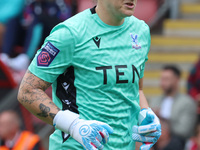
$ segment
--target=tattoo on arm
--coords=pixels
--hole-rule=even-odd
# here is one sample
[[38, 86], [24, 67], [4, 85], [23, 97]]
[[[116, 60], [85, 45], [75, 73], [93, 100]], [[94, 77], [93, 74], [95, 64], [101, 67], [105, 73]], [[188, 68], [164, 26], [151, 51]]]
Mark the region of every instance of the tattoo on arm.
[[19, 90], [18, 98], [19, 102], [23, 104], [25, 107], [35, 115], [44, 121], [50, 124], [52, 124], [52, 118], [53, 120], [55, 116], [58, 111], [60, 110], [53, 102], [48, 96], [45, 92], [45, 90], [52, 84], [39, 78], [33, 74], [28, 70], [25, 75], [21, 83]]
[[49, 115], [53, 120], [56, 114], [52, 113], [50, 113]]
[[44, 118], [48, 117], [48, 113], [50, 112], [50, 108], [41, 103], [39, 106], [39, 107], [41, 111], [41, 113], [36, 114], [41, 117], [46, 117]]
[[[53, 119], [54, 119], [54, 118], [56, 114], [52, 113], [49, 113], [50, 111], [50, 108], [41, 103], [39, 106], [39, 107], [41, 111], [41, 113], [36, 114], [41, 117], [44, 117], [45, 118], [49, 116]], [[48, 116], [48, 112], [49, 114]]]
[[45, 81], [39, 78], [33, 74], [32, 74], [28, 69], [21, 83], [19, 91], [23, 91], [24, 92], [20, 92], [20, 102], [23, 103], [31, 104], [38, 100], [44, 101], [49, 98], [46, 97], [46, 93], [43, 92], [52, 84], [50, 83]]

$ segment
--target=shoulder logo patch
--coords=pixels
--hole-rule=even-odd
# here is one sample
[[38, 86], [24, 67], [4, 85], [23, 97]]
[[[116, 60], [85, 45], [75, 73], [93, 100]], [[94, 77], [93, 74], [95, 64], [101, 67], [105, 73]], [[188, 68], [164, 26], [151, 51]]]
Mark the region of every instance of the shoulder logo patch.
[[40, 53], [37, 57], [37, 65], [40, 66], [48, 67], [60, 51], [60, 50], [57, 49], [54, 45], [49, 42], [42, 48], [42, 49]]
[[94, 42], [98, 48], [100, 47], [100, 43], [101, 39], [102, 38], [97, 37], [93, 38], [93, 40]]
[[131, 34], [132, 42], [132, 48], [137, 49], [135, 50], [141, 49], [141, 46], [138, 42], [138, 35], [136, 33], [135, 37], [131, 32], [130, 36]]

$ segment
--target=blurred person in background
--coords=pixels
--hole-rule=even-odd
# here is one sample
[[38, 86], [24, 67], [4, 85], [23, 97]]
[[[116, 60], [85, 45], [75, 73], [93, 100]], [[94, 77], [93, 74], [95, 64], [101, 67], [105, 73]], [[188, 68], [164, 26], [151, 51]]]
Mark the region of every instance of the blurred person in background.
[[197, 101], [198, 107], [198, 112], [197, 110], [198, 116], [198, 122], [200, 122], [200, 56], [199, 54], [199, 59], [192, 69], [189, 76], [188, 81], [188, 93], [192, 98], [193, 96], [193, 99]]
[[[7, 27], [5, 33], [2, 47], [2, 51], [1, 58], [4, 63], [14, 70], [20, 71], [27, 69], [28, 66], [36, 51], [39, 47], [44, 39], [49, 33], [54, 26], [62, 21], [63, 21], [72, 16], [75, 12], [74, 8], [75, 2], [70, 0], [55, 0], [57, 1], [51, 0], [26, 0], [26, 6], [23, 13], [23, 17], [21, 16], [17, 18], [12, 19], [7, 23]], [[14, 52], [16, 50], [16, 46], [20, 46], [19, 54], [15, 55]], [[11, 58], [13, 55], [17, 57]]]
[[23, 13], [22, 12], [24, 5], [24, 0], [0, 0], [0, 15], [1, 13], [0, 18], [0, 47], [1, 49], [3, 36], [7, 22], [10, 22], [8, 21], [19, 16]]
[[182, 143], [178, 138], [173, 136], [171, 133], [170, 123], [169, 120], [164, 119], [160, 118], [160, 121], [162, 129], [162, 134], [158, 141], [154, 147], [154, 150], [182, 150], [184, 149], [184, 145]]
[[39, 136], [28, 131], [22, 131], [21, 128], [21, 121], [18, 115], [15, 111], [9, 110], [8, 110], [0, 113], [0, 139], [1, 141], [0, 146], [0, 150], [41, 150], [42, 148], [40, 144], [40, 140]]
[[163, 67], [161, 74], [160, 81], [160, 86], [163, 92], [163, 94], [150, 100], [150, 105], [155, 112], [162, 118], [169, 120], [170, 124], [170, 129], [173, 136], [177, 136], [183, 143], [184, 144], [186, 139], [188, 139], [193, 134], [196, 121], [196, 104], [193, 99], [189, 96], [185, 94], [180, 93], [179, 89], [179, 85], [181, 77], [181, 72], [176, 66], [172, 65], [168, 65]]
[[195, 134], [195, 136], [190, 139], [187, 143], [185, 149], [186, 150], [200, 150], [200, 123], [198, 123], [196, 127]]

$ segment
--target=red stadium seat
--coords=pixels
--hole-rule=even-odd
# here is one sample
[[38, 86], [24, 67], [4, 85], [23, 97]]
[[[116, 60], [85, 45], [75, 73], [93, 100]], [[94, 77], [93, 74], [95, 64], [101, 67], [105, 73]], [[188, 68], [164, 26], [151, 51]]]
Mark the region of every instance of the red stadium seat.
[[16, 81], [15, 81], [11, 72], [7, 66], [0, 60], [0, 89], [3, 88], [7, 88], [12, 89], [16, 87], [17, 85]]
[[92, 8], [94, 6], [94, 2], [93, 4], [92, 0], [80, 0], [78, 4], [79, 5], [78, 8], [78, 12], [80, 12], [88, 8]]
[[138, 0], [136, 9], [134, 15], [135, 16], [140, 19], [143, 20], [148, 23], [155, 14], [157, 12], [158, 6], [158, 0]]

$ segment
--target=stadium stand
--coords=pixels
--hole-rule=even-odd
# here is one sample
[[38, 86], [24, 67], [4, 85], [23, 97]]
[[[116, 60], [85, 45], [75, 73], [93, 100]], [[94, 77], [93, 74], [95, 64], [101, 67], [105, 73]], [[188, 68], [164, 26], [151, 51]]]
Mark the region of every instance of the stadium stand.
[[136, 9], [135, 10], [134, 16], [135, 16], [140, 19], [143, 20], [148, 23], [155, 15], [158, 9], [159, 5], [158, 0], [138, 0]]
[[200, 53], [200, 5], [199, 1], [195, 0], [182, 0], [180, 7], [180, 19], [174, 20], [168, 19], [164, 20], [163, 25], [163, 33], [160, 35], [152, 35], [152, 43], [151, 50], [149, 56], [149, 60], [146, 66], [144, 86], [144, 90], [145, 94], [149, 97], [155, 96], [161, 94], [159, 87], [159, 82], [158, 80], [161, 67], [165, 64], [176, 64], [183, 72], [182, 80], [181, 85], [181, 91], [186, 92], [186, 81], [188, 77], [188, 74], [192, 66], [198, 59], [198, 53]]
[[[1, 61], [0, 62], [0, 98], [1, 96], [0, 103], [0, 112], [10, 109], [17, 111], [20, 115], [23, 121], [23, 129], [25, 129], [35, 133], [38, 133], [44, 144], [44, 147], [48, 148], [48, 138], [49, 134], [53, 131], [53, 127], [49, 125], [46, 125], [46, 124], [35, 117], [29, 112], [21, 105], [19, 104], [17, 100], [18, 86], [25, 72], [25, 70], [19, 71], [13, 70], [15, 69], [10, 69], [6, 64]], [[77, 12], [76, 7], [76, 0], [64, 0], [69, 8], [67, 6], [67, 11], [65, 7], [66, 6], [61, 5], [63, 4], [63, 0], [59, 0], [61, 1], [56, 1], [56, 3], [60, 9], [59, 10], [63, 12], [61, 13], [58, 12], [59, 17], [60, 20], [56, 19], [58, 16], [54, 17], [50, 16], [49, 19], [46, 14], [42, 16], [40, 16], [40, 18], [44, 23], [45, 24], [44, 29], [43, 36], [47, 36], [54, 25], [55, 25], [61, 21], [65, 20], [67, 18], [76, 12]], [[17, 44], [14, 48], [14, 53], [20, 54], [22, 52], [23, 46]], [[50, 88], [46, 91], [51, 98], [51, 88]], [[32, 4], [33, 0], [27, 0], [27, 5]], [[24, 9], [26, 15], [26, 10], [29, 14], [30, 13], [30, 9], [28, 6], [25, 11]], [[2, 48], [0, 44], [0, 52], [2, 52]], [[52, 8], [50, 12], [43, 8], [46, 11], [50, 13], [52, 12]], [[54, 2], [51, 0], [45, 0], [51, 2], [49, 3]], [[16, 62], [16, 65], [19, 65], [19, 62]], [[38, 12], [38, 9], [33, 9]], [[3, 30], [1, 25], [0, 30]], [[48, 5], [48, 9], [50, 6], [52, 5]], [[0, 35], [2, 32], [4, 31], [0, 31]], [[53, 26], [52, 24], [53, 22], [54, 24]], [[34, 55], [35, 51], [33, 51]], [[0, 138], [0, 142], [1, 144], [1, 140]]]
[[17, 84], [13, 77], [11, 72], [9, 68], [0, 60], [0, 94], [2, 99], [11, 89], [12, 89], [16, 88]]
[[89, 0], [81, 0], [80, 2], [79, 0], [78, 8], [78, 12], [80, 12], [88, 8], [90, 8], [94, 6], [95, 5], [95, 1]]
[[[41, 139], [45, 139], [45, 137], [47, 137], [52, 130], [52, 127], [49, 125], [47, 125], [35, 117], [27, 110], [20, 104], [18, 103], [17, 98], [18, 88], [18, 84], [15, 79], [14, 76], [13, 72], [3, 63], [0, 60], [0, 97], [1, 95], [0, 104], [0, 112], [8, 110], [14, 110], [19, 113], [23, 121], [23, 125], [22, 128], [28, 130], [32, 132], [39, 133]], [[52, 89], [48, 89], [47, 92], [51, 97], [50, 90]], [[47, 143], [48, 145], [48, 142], [44, 142], [42, 143]], [[1, 138], [0, 141], [1, 143]]]

